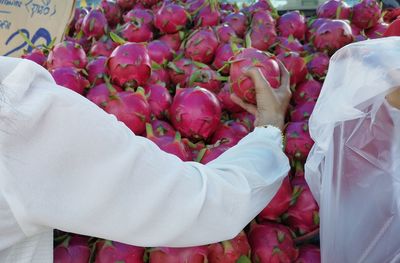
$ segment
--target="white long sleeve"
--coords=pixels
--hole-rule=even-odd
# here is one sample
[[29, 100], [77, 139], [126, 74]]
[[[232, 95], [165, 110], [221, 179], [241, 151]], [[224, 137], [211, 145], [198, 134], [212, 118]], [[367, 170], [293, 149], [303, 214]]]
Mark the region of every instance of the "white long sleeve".
[[[140, 246], [188, 246], [212, 243], [234, 237], [244, 226], [262, 210], [275, 194], [289, 169], [288, 160], [280, 148], [281, 140], [279, 131], [273, 128], [258, 128], [221, 156], [207, 165], [191, 162], [183, 162], [175, 156], [163, 152], [154, 144], [145, 138], [136, 136], [122, 123], [77, 93], [56, 85], [47, 71], [31, 62], [0, 57], [0, 68], [15, 63], [15, 68], [1, 81], [4, 99], [0, 109], [0, 149], [1, 153], [0, 174], [0, 205], [3, 198], [26, 238], [56, 228], [66, 231], [109, 239]], [[0, 246], [6, 243], [0, 235]], [[1, 223], [8, 221], [0, 217], [0, 231]]]

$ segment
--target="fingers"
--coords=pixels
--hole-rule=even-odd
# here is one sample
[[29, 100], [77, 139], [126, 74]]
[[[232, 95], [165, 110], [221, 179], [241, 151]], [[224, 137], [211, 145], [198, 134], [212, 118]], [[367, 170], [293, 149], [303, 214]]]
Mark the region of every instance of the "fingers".
[[244, 74], [249, 77], [250, 77], [254, 84], [256, 93], [257, 95], [260, 94], [266, 93], [267, 90], [268, 95], [272, 95], [272, 88], [268, 81], [265, 78], [262, 73], [260, 69], [256, 67], [251, 67], [253, 68], [248, 69]]
[[257, 107], [255, 105], [251, 104], [245, 102], [235, 94], [231, 94], [231, 98], [233, 102], [234, 102], [250, 113], [256, 116], [257, 112]]
[[290, 89], [290, 74], [286, 67], [284, 65], [280, 60], [277, 60], [280, 69], [281, 75], [281, 84], [279, 88], [280, 89]]

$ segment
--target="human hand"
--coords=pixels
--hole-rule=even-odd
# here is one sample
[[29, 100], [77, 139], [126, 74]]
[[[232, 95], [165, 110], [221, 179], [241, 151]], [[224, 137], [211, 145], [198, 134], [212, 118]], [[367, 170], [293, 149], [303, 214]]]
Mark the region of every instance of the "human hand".
[[260, 70], [259, 68], [253, 67], [246, 71], [245, 75], [252, 79], [255, 87], [256, 97], [256, 105], [246, 103], [235, 94], [231, 94], [231, 99], [247, 111], [255, 116], [255, 121], [254, 125], [257, 126], [271, 125], [283, 130], [285, 117], [291, 96], [290, 85], [290, 74], [282, 63], [278, 61], [281, 73], [281, 86], [277, 89], [273, 89]]

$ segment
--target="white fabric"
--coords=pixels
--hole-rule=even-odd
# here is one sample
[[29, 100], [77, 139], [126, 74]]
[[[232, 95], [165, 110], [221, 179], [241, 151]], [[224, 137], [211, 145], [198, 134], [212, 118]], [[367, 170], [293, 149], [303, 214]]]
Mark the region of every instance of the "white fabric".
[[[2, 100], [0, 110], [0, 262], [45, 262], [37, 257], [48, 258], [52, 255], [51, 245], [43, 241], [53, 228], [122, 242], [139, 246], [188, 246], [206, 244], [232, 238], [265, 207], [275, 194], [289, 170], [289, 162], [282, 150], [280, 132], [275, 128], [257, 128], [235, 146], [207, 165], [191, 162], [183, 162], [175, 156], [163, 152], [149, 140], [135, 135], [122, 123], [77, 93], [56, 85], [48, 72], [30, 61], [0, 57], [0, 71], [9, 73], [1, 80]], [[21, 257], [16, 261], [14, 255], [17, 248]], [[39, 253], [44, 248], [47, 254]]]

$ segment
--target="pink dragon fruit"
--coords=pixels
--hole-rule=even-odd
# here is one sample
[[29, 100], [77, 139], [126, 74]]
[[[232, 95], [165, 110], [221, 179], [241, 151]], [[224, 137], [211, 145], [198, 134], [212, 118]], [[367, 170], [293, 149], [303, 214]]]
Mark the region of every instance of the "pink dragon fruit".
[[103, 12], [104, 13], [109, 25], [112, 27], [116, 26], [120, 21], [121, 17], [121, 11], [119, 7], [115, 2], [107, 0], [102, 0], [101, 4], [100, 2], [100, 7]]
[[230, 86], [229, 83], [225, 83], [221, 89], [217, 96], [219, 101], [220, 101], [222, 109], [232, 113], [245, 111], [244, 109], [234, 102], [232, 101], [231, 96]]
[[232, 60], [230, 71], [230, 81], [233, 92], [241, 98], [250, 103], [256, 104], [254, 84], [252, 83], [251, 79], [243, 74], [246, 69], [250, 67], [256, 67], [260, 69], [270, 84], [274, 88], [278, 88], [280, 84], [280, 71], [279, 66], [275, 58], [271, 57], [264, 53], [256, 49], [252, 48], [245, 48], [240, 51]]
[[322, 18], [316, 18], [318, 19], [314, 19], [308, 20], [308, 28], [306, 32], [306, 40], [312, 42], [312, 41], [315, 37], [315, 33], [319, 27], [325, 23], [325, 22], [330, 21], [330, 19]]
[[351, 9], [349, 5], [345, 2], [342, 0], [329, 0], [321, 4], [317, 9], [317, 16], [320, 18], [341, 19], [345, 20], [350, 18], [351, 13]]
[[91, 88], [86, 96], [86, 98], [93, 102], [100, 107], [104, 109], [109, 99], [116, 95], [118, 92], [122, 92], [123, 91], [119, 86], [113, 85], [107, 82], [106, 83], [102, 83], [98, 85]]
[[122, 9], [125, 10], [131, 9], [135, 6], [136, 2], [136, 0], [116, 0], [117, 5]]
[[249, 131], [253, 131], [254, 129], [255, 116], [252, 114], [246, 111], [242, 111], [244, 112], [237, 112], [232, 114], [232, 119], [238, 121], [243, 124], [247, 127]]
[[381, 16], [381, 8], [379, 4], [376, 0], [362, 0], [361, 2], [356, 4], [353, 6], [352, 23], [362, 29], [367, 29], [372, 27], [376, 25], [378, 22]]
[[92, 85], [97, 85], [103, 83], [104, 83], [104, 77], [107, 76], [107, 66], [106, 68], [107, 57], [103, 56], [99, 56], [88, 63], [86, 69], [87, 69], [88, 77], [87, 77], [89, 81]]
[[165, 85], [167, 87], [169, 86], [171, 81], [170, 78], [168, 71], [164, 68], [160, 66], [161, 67], [155, 66], [153, 65], [150, 78], [148, 79], [147, 84], [156, 84], [160, 83]]
[[147, 47], [149, 55], [151, 60], [159, 64], [165, 64], [173, 58], [173, 52], [171, 48], [164, 42], [159, 40], [156, 40], [149, 43], [148, 43]]
[[198, 247], [175, 248], [169, 248], [163, 247], [150, 249], [150, 263], [207, 263], [207, 257], [208, 253], [207, 246], [196, 246]]
[[319, 227], [319, 209], [318, 205], [314, 199], [312, 194], [304, 178], [305, 177], [296, 177], [292, 180], [293, 188], [294, 186], [292, 203], [284, 217], [285, 222], [297, 233], [300, 235], [303, 235], [312, 231]]
[[149, 84], [144, 87], [145, 93], [146, 94], [148, 103], [149, 103], [152, 114], [157, 118], [163, 118], [165, 117], [172, 102], [172, 98], [168, 90], [165, 86], [158, 84]]
[[136, 43], [127, 43], [117, 47], [112, 53], [107, 63], [108, 69], [112, 79], [112, 82], [120, 86], [126, 86], [145, 85], [151, 74], [151, 67], [150, 60], [147, 49], [144, 45]]
[[183, 57], [177, 60], [169, 62], [168, 65], [168, 70], [170, 77], [172, 83], [176, 85], [180, 85], [181, 87], [185, 87], [191, 75], [196, 68], [192, 61], [189, 59]]
[[175, 4], [165, 2], [159, 11], [155, 14], [154, 23], [155, 27], [157, 27], [162, 33], [171, 34], [175, 33], [185, 28], [186, 24], [189, 19], [189, 15], [182, 6]]
[[252, 249], [251, 253], [252, 255], [252, 262], [268, 263], [271, 262], [283, 262], [287, 263], [294, 262], [298, 256], [298, 249], [295, 248], [294, 243], [291, 232], [286, 226], [278, 224], [268, 222], [263, 224], [252, 224], [248, 236], [250, 245]]
[[192, 60], [208, 64], [212, 62], [214, 57], [215, 52], [218, 46], [218, 41], [216, 36], [214, 32], [211, 28], [204, 28], [194, 32], [188, 39], [185, 48], [185, 55]]
[[153, 31], [151, 27], [147, 24], [143, 23], [138, 19], [133, 19], [129, 22], [125, 23], [122, 27], [121, 32], [121, 36], [125, 39], [130, 42], [147, 42], [153, 39]]
[[266, 10], [260, 10], [258, 11], [253, 13], [252, 17], [251, 28], [257, 28], [260, 30], [266, 29], [270, 27], [275, 27], [276, 23], [270, 12]]
[[182, 2], [185, 2], [185, 9], [190, 13], [195, 13], [199, 11], [206, 3], [206, 0], [187, 0]]
[[[247, 36], [246, 34], [247, 43], [248, 41], [247, 47], [252, 47], [262, 51], [265, 51], [272, 47], [276, 40], [277, 35], [276, 31], [274, 27], [267, 27], [261, 26], [260, 28], [252, 27], [252, 29], [248, 31]], [[250, 42], [247, 40], [250, 39]]]
[[230, 240], [222, 241], [222, 242], [209, 245], [208, 249], [209, 251], [208, 257], [209, 263], [232, 263], [241, 262], [241, 260], [248, 259], [249, 263], [250, 251], [250, 246], [246, 235], [244, 231], [241, 231], [236, 237]]
[[70, 31], [80, 32], [82, 28], [82, 23], [86, 15], [89, 11], [88, 10], [84, 8], [80, 8], [79, 11], [79, 15], [77, 20], [75, 21], [73, 30]]
[[236, 145], [242, 138], [246, 136], [249, 132], [248, 128], [243, 124], [239, 122], [235, 121], [227, 121], [229, 122], [221, 123], [219, 126], [216, 130], [212, 137], [211, 142], [213, 144], [217, 143], [219, 141], [223, 141], [226, 145], [230, 147]]
[[106, 18], [104, 14], [99, 10], [94, 9], [89, 12], [85, 17], [82, 23], [82, 29], [84, 33], [87, 37], [92, 38], [98, 39], [102, 36], [105, 35], [108, 29], [108, 23]]
[[216, 1], [209, 1], [209, 4], [206, 5], [201, 8], [196, 16], [194, 20], [194, 24], [196, 28], [202, 27], [215, 26], [219, 24], [220, 20], [220, 13], [218, 7], [218, 2]]
[[165, 42], [169, 47], [175, 51], [178, 51], [181, 45], [184, 35], [184, 33], [182, 32], [177, 32], [179, 33], [171, 34], [166, 34], [160, 37], [159, 40]]
[[344, 46], [353, 42], [354, 38], [350, 25], [344, 21], [340, 20], [331, 20], [326, 22], [319, 27], [315, 33], [315, 37], [313, 43], [317, 50], [322, 51], [326, 51], [332, 54], [337, 50]]
[[134, 8], [128, 12], [123, 16], [123, 20], [127, 23], [135, 20], [139, 20], [140, 23], [145, 24], [152, 27], [154, 19], [154, 16], [151, 10], [147, 9], [138, 8]]
[[292, 11], [287, 13], [286, 13], [279, 18], [277, 27], [279, 32], [281, 36], [286, 37], [292, 36], [295, 38], [299, 40], [304, 40], [306, 31], [306, 26], [305, 17], [298, 11]]
[[308, 244], [301, 246], [299, 249], [299, 255], [295, 263], [320, 263], [321, 261], [320, 248], [317, 246], [309, 244]]
[[89, 54], [91, 57], [95, 57], [102, 56], [109, 57], [114, 49], [119, 45], [113, 41], [108, 37], [107, 36], [103, 36], [97, 41], [93, 43], [90, 49]]
[[80, 94], [83, 94], [86, 88], [88, 88], [90, 85], [89, 81], [84, 77], [80, 74], [79, 70], [73, 67], [62, 67], [60, 68], [56, 68], [50, 71], [53, 77], [58, 85], [63, 86], [72, 90]]
[[147, 123], [146, 126], [146, 134], [147, 138], [155, 143], [162, 150], [166, 152], [174, 155], [181, 159], [183, 161], [190, 161], [191, 155], [185, 144], [182, 142], [180, 133], [176, 132], [174, 137], [168, 136], [155, 136], [152, 127], [151, 123]]
[[311, 59], [307, 64], [307, 68], [309, 72], [310, 73], [314, 76], [320, 79], [324, 79], [326, 75], [328, 70], [329, 64], [330, 59], [328, 55], [322, 52], [317, 52], [315, 53], [314, 53]]
[[[164, 121], [156, 119], [155, 119], [151, 121], [152, 130], [155, 136], [159, 137], [164, 136], [166, 136], [175, 137], [176, 133], [175, 129], [169, 124], [169, 122]], [[146, 136], [147, 138], [147, 133]]]
[[226, 24], [222, 24], [214, 28], [218, 39], [220, 43], [220, 45], [223, 43], [237, 42], [238, 40], [238, 38], [233, 28]]
[[193, 71], [192, 75], [189, 80], [189, 86], [192, 87], [196, 87], [196, 86], [204, 88], [216, 94], [220, 91], [221, 87], [221, 83], [220, 79], [221, 77], [218, 73], [207, 66]]
[[74, 67], [78, 69], [82, 69], [86, 67], [88, 60], [85, 52], [82, 48], [82, 46], [76, 43], [69, 41], [64, 41], [54, 46], [53, 50], [49, 54], [47, 61], [47, 67], [49, 70], [61, 67]]
[[125, 244], [113, 241], [105, 240], [96, 243], [96, 250], [95, 263], [102, 263], [121, 262], [140, 263], [144, 263], [144, 256], [145, 248]]
[[316, 103], [316, 102], [312, 100], [310, 101], [304, 102], [303, 104], [297, 105], [293, 111], [291, 112], [290, 117], [292, 122], [295, 122], [308, 121], [311, 115]]
[[151, 112], [150, 107], [144, 94], [144, 90], [138, 87], [138, 91], [134, 92], [126, 91], [117, 93], [117, 94], [108, 100], [107, 105], [106, 103], [105, 111], [116, 116], [118, 120], [124, 122], [126, 126], [132, 130], [136, 135], [142, 135], [145, 131], [145, 124], [150, 121], [150, 114]]
[[273, 11], [274, 8], [269, 0], [260, 0], [249, 6], [247, 11], [252, 14], [256, 12], [264, 10], [269, 11]]
[[373, 39], [382, 38], [384, 34], [389, 26], [387, 23], [381, 22], [382, 23], [378, 23], [374, 26], [370, 28], [365, 31], [366, 36], [370, 39]]
[[293, 160], [305, 161], [314, 143], [309, 134], [308, 126], [308, 122], [292, 122], [287, 125], [285, 133], [286, 141], [285, 147], [285, 151], [289, 158]]
[[223, 23], [227, 24], [234, 29], [234, 30], [237, 35], [238, 36], [242, 38], [244, 37], [246, 30], [248, 26], [248, 21], [246, 15], [240, 12], [236, 13], [232, 13], [225, 17], [222, 22]]
[[179, 89], [177, 91], [170, 109], [170, 116], [173, 126], [185, 137], [196, 139], [208, 139], [216, 130], [219, 124], [221, 116], [221, 106], [216, 96], [211, 92], [203, 88], [198, 87], [194, 88]]
[[289, 72], [290, 74], [290, 82], [291, 86], [294, 86], [301, 82], [305, 80], [306, 77], [308, 72], [307, 67], [307, 63], [305, 59], [306, 58], [301, 57], [299, 53], [295, 52], [285, 52], [287, 53], [282, 53], [277, 56], [279, 60], [283, 63]]
[[307, 79], [307, 80], [301, 83], [297, 86], [292, 98], [295, 105], [301, 105], [309, 101], [313, 101], [316, 102], [318, 98], [321, 91], [322, 85], [323, 84], [313, 79]]
[[57, 246], [54, 250], [54, 263], [72, 263], [70, 262], [79, 263], [85, 263], [89, 262], [90, 254], [90, 249], [88, 245], [88, 238], [81, 236], [76, 235], [72, 236], [68, 236], [63, 243]]
[[305, 50], [303, 46], [300, 42], [300, 41], [293, 37], [294, 36], [290, 36], [288, 37], [278, 37], [277, 40], [277, 44], [275, 47], [275, 54], [279, 55], [279, 54], [287, 52], [296, 52], [301, 53]]
[[217, 144], [211, 145], [207, 145], [206, 147], [199, 151], [198, 155], [195, 160], [195, 161], [199, 162], [203, 164], [206, 164], [214, 160], [219, 157], [219, 156], [230, 148], [231, 147], [226, 144], [228, 143], [220, 142], [215, 143]]
[[241, 48], [241, 46], [237, 46], [233, 44], [230, 44], [226, 43], [224, 44], [220, 44], [216, 50], [214, 60], [212, 64], [213, 68], [219, 71], [221, 74], [228, 75], [229, 73], [230, 66], [228, 62], [234, 56], [234, 52], [237, 48]]
[[290, 183], [289, 176], [287, 176], [283, 181], [281, 186], [278, 191], [273, 198], [263, 210], [259, 214], [257, 218], [259, 221], [264, 222], [268, 220], [275, 221], [279, 221], [279, 217], [287, 211], [290, 205], [292, 198], [292, 187]]
[[44, 49], [38, 48], [34, 48], [31, 52], [24, 54], [21, 56], [23, 59], [27, 59], [33, 61], [41, 66], [46, 67], [47, 57], [46, 52]]

